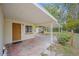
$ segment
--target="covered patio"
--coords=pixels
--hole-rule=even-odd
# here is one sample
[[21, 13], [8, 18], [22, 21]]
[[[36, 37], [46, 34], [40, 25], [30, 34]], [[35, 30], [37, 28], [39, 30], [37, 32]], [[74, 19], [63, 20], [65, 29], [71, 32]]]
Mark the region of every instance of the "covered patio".
[[[53, 29], [54, 27], [58, 27], [59, 25], [56, 19], [52, 16], [42, 7], [37, 4], [31, 4], [33, 3], [25, 4], [16, 4], [12, 3], [14, 4], [1, 4], [3, 12], [5, 18], [4, 19], [4, 45], [6, 45], [8, 51], [8, 55], [14, 56], [12, 55], [19, 55], [17, 56], [22, 55], [30, 55], [28, 56], [36, 55], [40, 55], [40, 53], [46, 49], [51, 43], [55, 43], [53, 42], [58, 39], [53, 35]], [[12, 33], [13, 28], [12, 27], [13, 25], [11, 24], [16, 23], [21, 24], [21, 36], [20, 40], [17, 40], [13, 41], [13, 31]], [[31, 29], [28, 31], [29, 30], [25, 27], [29, 26], [33, 29]], [[43, 28], [40, 27], [45, 27]]]
[[[49, 36], [39, 35], [40, 36], [36, 36], [35, 38], [28, 39], [30, 40], [25, 40], [21, 42], [16, 43], [7, 45], [7, 48], [8, 52], [7, 50], [8, 56], [42, 56], [41, 53], [45, 51], [49, 46], [51, 41]], [[48, 52], [49, 55], [51, 52]], [[55, 36], [54, 39], [56, 39]]]

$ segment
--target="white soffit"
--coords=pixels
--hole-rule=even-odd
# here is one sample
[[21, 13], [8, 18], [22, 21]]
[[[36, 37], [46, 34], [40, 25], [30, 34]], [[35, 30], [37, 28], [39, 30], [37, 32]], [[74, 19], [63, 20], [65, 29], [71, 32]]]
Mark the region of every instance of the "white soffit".
[[28, 22], [35, 24], [49, 23], [53, 22], [56, 23], [57, 23], [57, 20], [47, 12], [41, 7], [36, 4], [28, 3], [5, 3], [7, 4], [2, 4], [4, 16], [10, 18], [14, 18], [22, 20]]

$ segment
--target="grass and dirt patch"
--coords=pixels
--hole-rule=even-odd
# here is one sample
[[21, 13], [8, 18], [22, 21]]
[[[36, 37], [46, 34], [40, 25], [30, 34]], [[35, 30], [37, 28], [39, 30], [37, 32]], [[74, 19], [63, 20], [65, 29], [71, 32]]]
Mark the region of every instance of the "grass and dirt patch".
[[[74, 36], [72, 36], [72, 33], [66, 33], [66, 32], [63, 32], [63, 33], [55, 33], [57, 35], [57, 37], [59, 40], [58, 40], [58, 43], [55, 44], [52, 44], [46, 49], [51, 52], [50, 53], [52, 56], [79, 56], [79, 34], [74, 33]], [[70, 41], [72, 41], [73, 38], [73, 41], [75, 41], [75, 42], [73, 42], [73, 44], [74, 46], [71, 46], [71, 42]], [[47, 56], [48, 54], [44, 54], [44, 53], [42, 53], [42, 56]], [[53, 52], [54, 54], [52, 54]], [[75, 47], [76, 46], [76, 47]]]

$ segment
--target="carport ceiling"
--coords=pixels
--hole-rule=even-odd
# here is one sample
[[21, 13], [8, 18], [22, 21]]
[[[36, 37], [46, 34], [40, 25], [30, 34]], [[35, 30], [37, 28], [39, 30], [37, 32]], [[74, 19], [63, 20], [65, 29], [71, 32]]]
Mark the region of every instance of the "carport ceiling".
[[21, 3], [8, 3], [10, 4], [5, 3], [7, 4], [2, 4], [3, 12], [5, 17], [12, 18], [14, 18], [19, 19], [24, 21], [28, 21], [32, 23], [37, 24], [45, 23], [55, 21], [44, 12], [39, 8], [33, 4], [31, 3], [25, 3], [27, 4]]

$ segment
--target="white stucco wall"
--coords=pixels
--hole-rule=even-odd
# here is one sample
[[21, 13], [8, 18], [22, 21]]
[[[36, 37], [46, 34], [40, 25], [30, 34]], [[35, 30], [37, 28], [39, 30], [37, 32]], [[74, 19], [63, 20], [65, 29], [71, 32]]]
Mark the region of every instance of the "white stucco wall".
[[6, 18], [5, 21], [5, 44], [12, 43], [12, 23], [20, 23], [21, 25], [21, 40], [26, 40], [32, 38], [34, 38], [34, 34], [26, 34], [25, 31], [25, 26], [28, 25], [33, 25], [30, 23], [18, 20]]
[[0, 8], [0, 55], [2, 55], [2, 51], [3, 45], [3, 19], [4, 21], [3, 16], [1, 8], [1, 5]]
[[4, 32], [5, 36], [4, 34], [5, 38], [4, 36], [4, 42], [5, 44], [13, 42], [12, 41], [12, 22], [10, 20], [9, 18], [9, 20], [5, 20], [4, 23], [4, 28], [5, 26], [4, 30], [5, 28]]

